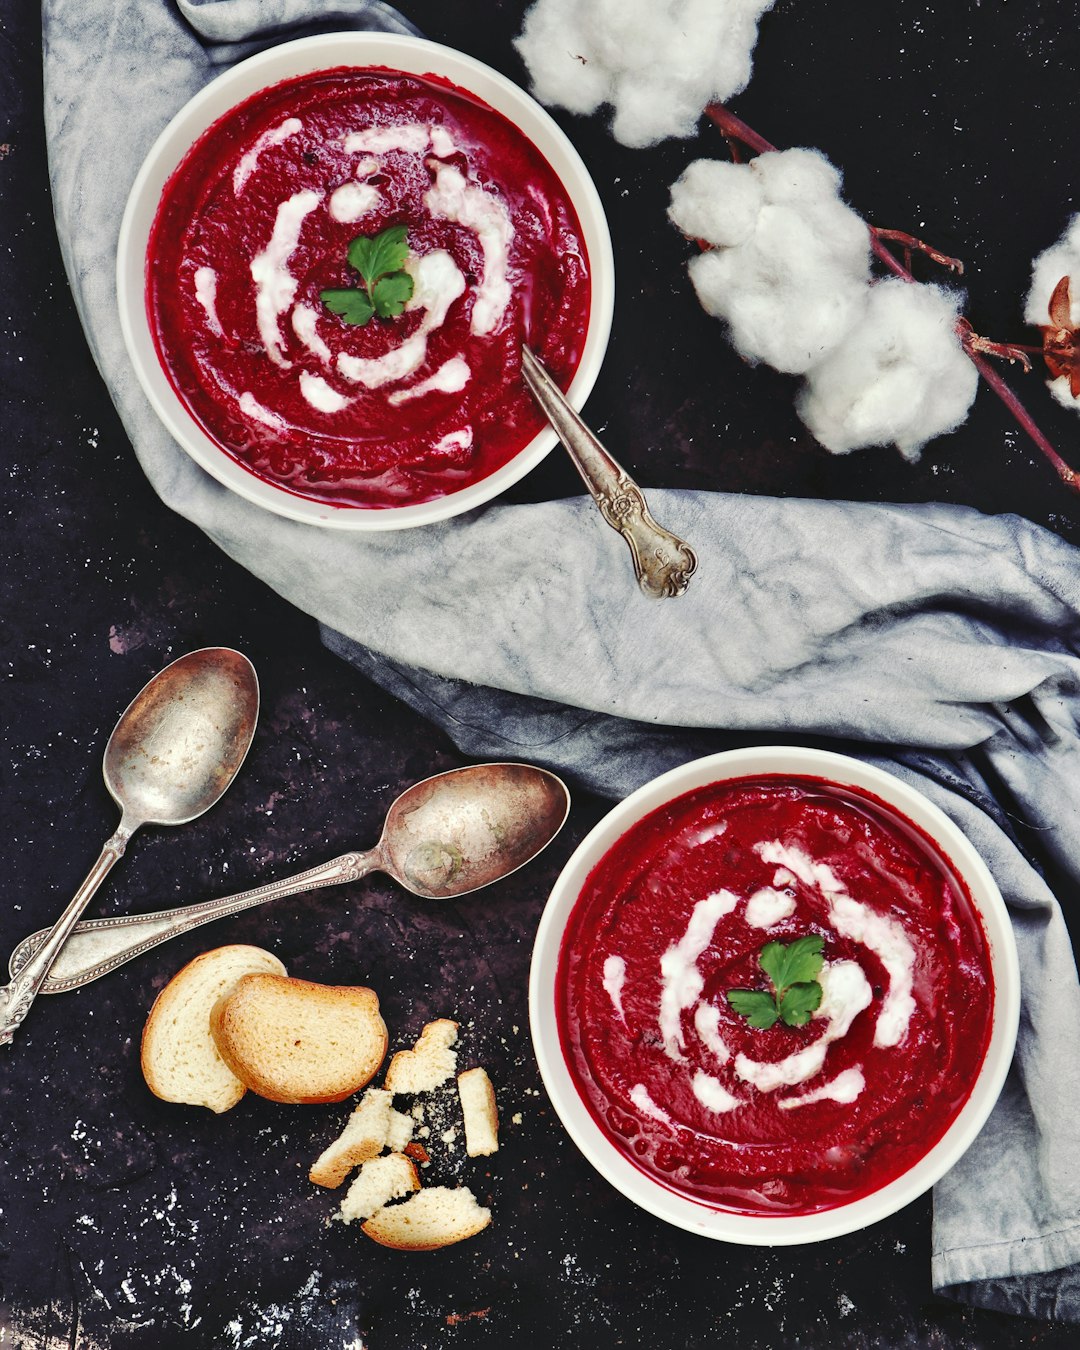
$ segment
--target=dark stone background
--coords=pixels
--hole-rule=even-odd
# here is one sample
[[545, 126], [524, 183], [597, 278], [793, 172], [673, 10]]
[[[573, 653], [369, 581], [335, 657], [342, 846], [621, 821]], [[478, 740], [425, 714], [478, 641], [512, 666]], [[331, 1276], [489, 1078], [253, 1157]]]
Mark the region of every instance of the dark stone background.
[[[551, 881], [605, 805], [579, 793], [569, 826], [545, 857], [511, 880], [454, 906], [411, 899], [384, 877], [275, 904], [178, 940], [76, 994], [41, 1000], [0, 1062], [0, 1348], [285, 1347], [296, 1350], [418, 1350], [430, 1346], [929, 1347], [1076, 1346], [1076, 1329], [968, 1310], [933, 1296], [929, 1284], [929, 1198], [867, 1231], [814, 1247], [755, 1251], [694, 1238], [637, 1211], [580, 1159], [547, 1106], [527, 1038], [526, 981], [532, 934]], [[115, 716], [152, 673], [185, 650], [220, 642], [246, 651], [262, 679], [263, 718], [242, 776], [211, 814], [180, 831], [146, 830], [102, 890], [95, 913], [150, 909], [240, 889], [374, 841], [386, 806], [409, 782], [463, 761], [444, 737], [321, 649], [315, 627], [160, 505], [143, 479], [79, 331], [52, 227], [41, 116], [40, 33], [35, 6], [0, 0], [0, 381], [4, 431], [0, 505], [0, 868], [0, 953], [59, 913], [117, 822], [99, 764]], [[968, 261], [969, 316], [982, 333], [1032, 341], [1020, 318], [1030, 259], [1062, 232], [1080, 176], [1070, 136], [1079, 36], [1072, 2], [782, 0], [762, 24], [757, 77], [735, 109], [774, 143], [819, 145], [845, 170], [848, 199], [873, 222], [912, 231]], [[286, 1108], [250, 1097], [225, 1117], [159, 1103], [144, 1087], [137, 1062], [140, 1030], [156, 991], [193, 954], [227, 940], [268, 945], [300, 976], [332, 982], [370, 981], [379, 991], [395, 1045], [409, 1041], [431, 1014], [463, 1022], [463, 1061], [488, 1065], [500, 1093], [504, 1146], [491, 1161], [437, 1160], [443, 1176], [464, 1178], [495, 1210], [495, 1224], [477, 1240], [429, 1257], [390, 1253], [328, 1220], [336, 1201], [307, 1184], [305, 1168], [343, 1120], [344, 1108]], [[640, 153], [618, 148], [598, 120], [560, 117], [592, 169], [610, 214], [620, 285], [611, 351], [587, 413], [641, 482], [748, 492], [967, 503], [991, 512], [1013, 510], [1077, 540], [1080, 507], [984, 390], [968, 423], [910, 466], [889, 450], [835, 458], [818, 449], [793, 415], [790, 380], [740, 363], [696, 303], [682, 269], [687, 247], [663, 220], [667, 187], [691, 158], [724, 151], [716, 131]], [[403, 4], [426, 32], [521, 78], [512, 45], [524, 0]], [[1038, 375], [1012, 377], [1059, 448], [1080, 465], [1076, 418], [1050, 402]], [[577, 479], [558, 453], [515, 490], [519, 499], [578, 493]]]

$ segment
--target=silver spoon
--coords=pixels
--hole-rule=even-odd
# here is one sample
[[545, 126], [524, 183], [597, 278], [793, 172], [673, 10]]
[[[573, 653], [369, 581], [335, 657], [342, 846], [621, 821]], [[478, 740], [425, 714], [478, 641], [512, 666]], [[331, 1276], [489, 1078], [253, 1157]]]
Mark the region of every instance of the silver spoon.
[[156, 675], [139, 693], [119, 719], [105, 749], [103, 769], [106, 786], [122, 811], [120, 824], [68, 906], [52, 928], [35, 935], [35, 946], [18, 965], [12, 960], [12, 982], [0, 990], [0, 1044], [9, 1044], [37, 994], [46, 989], [51, 971], [81, 914], [112, 867], [123, 855], [130, 837], [144, 824], [182, 825], [200, 816], [219, 800], [242, 764], [254, 734], [259, 704], [258, 682], [252, 665], [242, 654], [227, 648], [208, 648], [184, 655]]
[[527, 346], [522, 346], [522, 372], [524, 381], [570, 456], [607, 523], [623, 536], [629, 547], [639, 587], [650, 599], [683, 595], [697, 566], [697, 558], [690, 546], [653, 520], [641, 489], [602, 444], [571, 405], [543, 365]]
[[[205, 923], [278, 898], [321, 887], [353, 882], [376, 870], [386, 872], [414, 895], [429, 899], [452, 899], [493, 883], [525, 865], [554, 839], [567, 818], [570, 798], [565, 784], [550, 772], [526, 764], [496, 763], [466, 767], [434, 776], [410, 787], [391, 804], [379, 842], [369, 852], [351, 852], [287, 878], [222, 898], [150, 914], [91, 920], [77, 925], [40, 992], [61, 993], [89, 983], [157, 945]], [[44, 930], [25, 939], [10, 958], [13, 974], [30, 959], [45, 936]]]

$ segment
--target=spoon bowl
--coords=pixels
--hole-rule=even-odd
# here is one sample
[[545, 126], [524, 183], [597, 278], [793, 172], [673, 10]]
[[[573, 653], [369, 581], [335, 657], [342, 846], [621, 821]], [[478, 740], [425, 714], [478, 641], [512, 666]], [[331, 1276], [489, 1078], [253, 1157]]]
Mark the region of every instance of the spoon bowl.
[[[269, 901], [313, 889], [356, 881], [374, 870], [384, 871], [416, 896], [436, 901], [457, 898], [499, 880], [524, 866], [556, 837], [566, 820], [571, 802], [567, 787], [554, 773], [527, 764], [498, 763], [469, 766], [439, 774], [411, 786], [391, 804], [378, 845], [366, 852], [350, 852], [289, 877], [233, 895], [145, 915], [89, 920], [77, 925], [42, 986], [41, 993], [62, 993], [89, 983], [157, 945], [205, 923]], [[29, 935], [13, 952], [9, 966], [13, 977], [30, 961], [46, 936], [43, 931]]]
[[482, 888], [520, 868], [546, 846], [559, 831], [566, 818], [570, 800], [564, 784], [553, 775], [527, 765], [497, 764], [472, 766], [424, 780], [401, 795], [390, 808], [378, 850], [383, 868], [413, 894], [432, 899], [449, 899]]
[[103, 766], [106, 785], [126, 817], [142, 822], [173, 826], [191, 822], [217, 802], [232, 781], [250, 746], [257, 720], [259, 695], [256, 675], [248, 659], [234, 650], [214, 647], [184, 655], [153, 678], [134, 699], [119, 720], [106, 747]]

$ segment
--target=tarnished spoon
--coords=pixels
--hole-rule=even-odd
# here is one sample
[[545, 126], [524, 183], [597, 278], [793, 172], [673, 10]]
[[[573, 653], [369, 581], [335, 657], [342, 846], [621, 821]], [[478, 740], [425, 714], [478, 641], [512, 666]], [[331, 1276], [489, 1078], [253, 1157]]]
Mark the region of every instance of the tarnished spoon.
[[[379, 842], [369, 852], [350, 852], [295, 875], [230, 896], [145, 915], [89, 920], [76, 927], [40, 992], [59, 993], [87, 984], [164, 941], [208, 922], [272, 900], [316, 888], [353, 882], [376, 870], [384, 871], [415, 895], [429, 899], [456, 898], [501, 879], [526, 864], [555, 838], [569, 813], [569, 793], [564, 783], [551, 772], [524, 764], [498, 763], [465, 767], [432, 777], [410, 787], [391, 804]], [[11, 958], [12, 972], [32, 956], [45, 935], [42, 931], [24, 939]]]
[[35, 947], [19, 963], [12, 959], [12, 982], [0, 990], [0, 1044], [9, 1044], [37, 995], [46, 987], [50, 972], [83, 911], [111, 868], [123, 855], [130, 837], [144, 824], [182, 825], [200, 816], [218, 801], [242, 764], [254, 734], [259, 704], [258, 682], [252, 665], [242, 654], [227, 648], [208, 648], [184, 655], [156, 675], [140, 692], [121, 716], [106, 746], [103, 768], [106, 786], [121, 809], [121, 822], [77, 893], [53, 927], [35, 934]]
[[653, 520], [640, 487], [611, 455], [571, 405], [544, 366], [527, 346], [522, 347], [522, 373], [525, 383], [567, 451], [607, 524], [621, 534], [629, 547], [639, 588], [650, 598], [678, 597], [685, 592], [698, 563], [692, 547]]

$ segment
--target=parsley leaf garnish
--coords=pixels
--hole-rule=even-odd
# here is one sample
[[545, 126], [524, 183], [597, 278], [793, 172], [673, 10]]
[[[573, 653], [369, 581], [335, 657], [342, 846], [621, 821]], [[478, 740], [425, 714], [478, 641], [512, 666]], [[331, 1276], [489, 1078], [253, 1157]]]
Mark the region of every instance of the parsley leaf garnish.
[[350, 324], [363, 325], [367, 323], [375, 312], [375, 306], [367, 291], [356, 288], [336, 288], [321, 291], [320, 296], [325, 306]]
[[790, 1026], [804, 1026], [821, 1003], [823, 990], [817, 979], [823, 964], [823, 938], [818, 935], [806, 935], [786, 944], [776, 941], [768, 943], [759, 954], [759, 965], [769, 977], [773, 987], [773, 993], [757, 990], [732, 990], [727, 993], [728, 1004], [755, 1029], [769, 1029], [779, 1020]]
[[385, 274], [399, 271], [408, 257], [407, 228], [403, 225], [391, 226], [372, 238], [361, 236], [352, 240], [348, 248], [347, 256], [349, 264], [359, 273], [368, 287]]
[[790, 986], [816, 980], [823, 964], [823, 938], [818, 935], [808, 935], [797, 939], [786, 945], [778, 941], [770, 942], [763, 948], [758, 960], [761, 967], [770, 977], [779, 995]]
[[822, 986], [818, 981], [796, 983], [786, 989], [780, 999], [780, 1016], [788, 1026], [802, 1026], [808, 1023], [812, 1014], [820, 1005], [822, 998]]
[[751, 1026], [758, 1029], [768, 1029], [778, 1020], [780, 1013], [774, 996], [764, 991], [740, 990], [729, 990], [727, 997], [730, 1004], [736, 1012], [745, 1017]]
[[414, 285], [412, 277], [403, 270], [381, 277], [373, 287], [372, 294], [376, 313], [383, 318], [394, 317], [402, 312], [406, 303], [412, 296]]
[[326, 307], [350, 324], [364, 326], [375, 314], [384, 319], [395, 317], [402, 312], [414, 289], [413, 278], [402, 268], [408, 256], [407, 226], [395, 224], [372, 237], [359, 236], [350, 242], [347, 253], [348, 264], [362, 277], [363, 289], [350, 287], [326, 289], [320, 292], [320, 297]]

